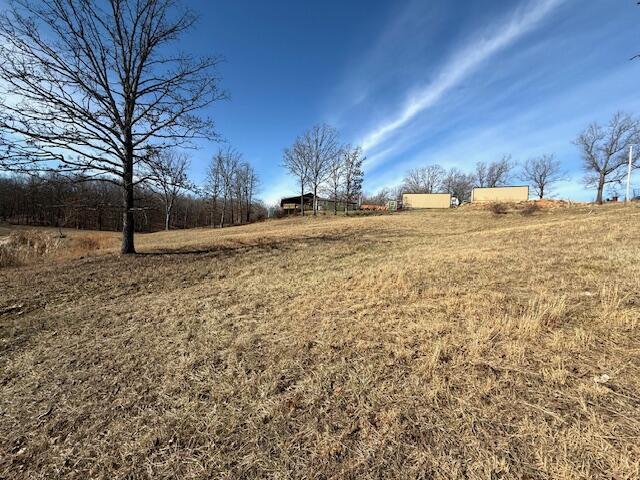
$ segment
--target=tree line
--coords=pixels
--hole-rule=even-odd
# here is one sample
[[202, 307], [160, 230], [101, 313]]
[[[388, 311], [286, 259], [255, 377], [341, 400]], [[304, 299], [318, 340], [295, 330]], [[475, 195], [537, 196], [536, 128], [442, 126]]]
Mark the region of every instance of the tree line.
[[344, 213], [348, 213], [348, 203], [358, 201], [361, 194], [364, 175], [363, 168], [364, 156], [361, 147], [340, 143], [338, 131], [332, 126], [324, 124], [314, 126], [298, 136], [291, 146], [283, 150], [283, 165], [292, 176], [296, 179], [300, 189], [300, 206], [301, 214], [305, 215], [304, 197], [305, 189], [310, 188], [314, 197], [312, 208], [313, 215], [317, 214], [319, 193], [326, 194], [333, 203], [334, 214], [337, 215], [339, 202], [343, 202]]
[[490, 188], [508, 185], [510, 181], [520, 180], [530, 185], [538, 199], [547, 196], [552, 185], [563, 178], [560, 164], [553, 155], [545, 155], [529, 159], [522, 165], [520, 171], [516, 173], [517, 165], [510, 155], [504, 155], [501, 159], [489, 162], [479, 161], [471, 172], [466, 172], [456, 167], [446, 169], [439, 165], [435, 164], [410, 169], [405, 175], [402, 182], [399, 186], [385, 189], [372, 196], [366, 197], [366, 202], [376, 204], [384, 203], [386, 198], [401, 199], [402, 193], [449, 193], [461, 202], [470, 201], [472, 189], [476, 187], [485, 187]]
[[211, 202], [211, 226], [216, 224], [223, 228], [226, 222], [231, 224], [248, 223], [252, 221], [255, 207], [255, 195], [259, 185], [259, 179], [253, 167], [248, 162], [244, 161], [241, 154], [232, 148], [221, 149], [214, 155], [208, 169], [206, 183], [203, 189], [204, 196]]
[[[401, 199], [402, 193], [449, 193], [461, 202], [469, 201], [473, 187], [496, 187], [506, 185], [510, 182], [518, 181], [529, 185], [535, 197], [542, 199], [552, 194], [554, 187], [558, 182], [569, 179], [562, 163], [552, 154], [546, 154], [527, 159], [521, 165], [514, 161], [511, 155], [505, 155], [499, 160], [488, 162], [477, 162], [473, 170], [466, 172], [455, 167], [446, 169], [436, 163], [411, 169], [405, 175], [400, 186], [384, 188], [374, 195], [365, 196], [365, 202], [373, 204], [382, 204], [391, 199]], [[626, 178], [630, 147], [640, 144], [640, 120], [627, 113], [618, 112], [604, 125], [594, 122], [578, 135], [574, 142], [581, 153], [584, 185], [596, 189], [595, 203], [602, 204], [604, 200], [605, 188], [609, 187], [614, 195]], [[640, 168], [640, 149], [636, 148], [631, 159], [631, 167], [635, 169]]]
[[[121, 231], [123, 219], [121, 201], [122, 193], [119, 187], [110, 183], [93, 180], [87, 177], [62, 175], [50, 173], [39, 175], [14, 174], [0, 177], [0, 221], [14, 224], [111, 231]], [[178, 229], [227, 226], [259, 221], [267, 217], [267, 210], [261, 202], [235, 191], [245, 188], [238, 183], [228, 198], [224, 206], [207, 193], [204, 186], [174, 191], [172, 184], [165, 184], [165, 190], [149, 183], [145, 183], [135, 187], [134, 194], [137, 207], [134, 212], [136, 232], [150, 232], [166, 229]]]

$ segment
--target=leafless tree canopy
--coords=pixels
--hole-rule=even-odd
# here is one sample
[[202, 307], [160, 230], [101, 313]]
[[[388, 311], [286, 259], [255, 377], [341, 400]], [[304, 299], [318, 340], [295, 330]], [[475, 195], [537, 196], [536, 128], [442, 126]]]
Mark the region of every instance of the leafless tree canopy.
[[343, 208], [346, 215], [348, 212], [348, 204], [351, 202], [357, 202], [361, 193], [363, 178], [364, 174], [362, 168], [364, 159], [361, 148], [346, 144], [341, 147], [340, 153], [331, 160], [325, 185], [325, 189], [328, 195], [333, 201], [333, 205], [334, 215], [337, 215], [340, 202], [343, 202]]
[[389, 187], [384, 187], [379, 190], [374, 194], [367, 193], [363, 193], [362, 203], [372, 205], [386, 205], [388, 201], [393, 200], [401, 201], [402, 199], [403, 190], [402, 185], [397, 186]]
[[[326, 193], [333, 201], [334, 214], [337, 214], [340, 202], [344, 202], [344, 211], [348, 213], [348, 203], [358, 201], [362, 192], [364, 156], [360, 147], [348, 144], [340, 145], [337, 129], [326, 124], [321, 124], [313, 127], [296, 138], [292, 146], [285, 149], [283, 155], [283, 165], [294, 178], [295, 176], [300, 187], [300, 204], [302, 216], [304, 213], [304, 199], [305, 187], [311, 188], [316, 199], [319, 191]], [[317, 212], [318, 205], [315, 201], [313, 206], [314, 216]]]
[[224, 226], [228, 203], [231, 201], [234, 191], [234, 181], [242, 159], [241, 154], [230, 147], [225, 150], [220, 149], [214, 157], [214, 162], [217, 164], [216, 169], [218, 173], [220, 182], [220, 189], [222, 196], [222, 204], [220, 220], [220, 227]]
[[403, 181], [403, 190], [407, 193], [436, 193], [441, 189], [445, 171], [441, 166], [436, 164], [423, 167], [415, 168], [408, 171]]
[[[12, 224], [75, 228], [76, 229], [121, 231], [123, 219], [121, 206], [122, 188], [109, 182], [97, 181], [82, 177], [73, 177], [51, 173], [38, 175], [24, 175], [18, 174], [0, 175], [0, 222], [8, 222]], [[205, 196], [200, 197], [188, 190], [182, 190], [173, 201], [171, 220], [171, 227], [182, 229], [218, 225], [218, 214], [212, 219], [210, 199]], [[136, 211], [136, 232], [151, 232], [164, 229], [166, 225], [165, 206], [164, 201], [157, 191], [153, 191], [146, 182], [135, 187]], [[266, 210], [258, 201], [251, 200], [251, 222], [265, 218]], [[241, 208], [236, 200], [232, 203], [236, 219]], [[243, 201], [242, 211], [246, 214], [246, 207]]]
[[359, 146], [355, 147], [347, 144], [343, 149], [343, 184], [342, 197], [345, 202], [345, 213], [348, 213], [347, 202], [357, 202], [362, 192], [362, 186], [364, 178], [363, 164], [366, 158], [363, 155], [362, 150]]
[[553, 184], [563, 179], [564, 175], [562, 171], [561, 163], [555, 159], [554, 155], [544, 155], [539, 157], [529, 159], [524, 162], [519, 178], [532, 186], [535, 194], [541, 199], [549, 193]]
[[491, 188], [504, 185], [509, 181], [511, 172], [514, 167], [514, 163], [512, 160], [511, 155], [505, 155], [499, 160], [488, 163], [482, 162], [477, 162], [474, 176], [475, 186], [480, 187], [489, 187]]
[[149, 145], [156, 150], [182, 145], [195, 137], [215, 138], [213, 123], [208, 119], [197, 116], [197, 111], [223, 97], [215, 71], [217, 58], [196, 59], [179, 52], [173, 43], [194, 24], [195, 16], [181, 7], [180, 0], [10, 0], [9, 6], [0, 18], [0, 79], [2, 83], [0, 121], [2, 140], [2, 167], [16, 171], [53, 171], [78, 174], [115, 183], [123, 189], [123, 253], [134, 253], [133, 234], [134, 186], [143, 180], [139, 168], [147, 156]]
[[[574, 142], [581, 151], [585, 174], [584, 181], [587, 186], [597, 187], [596, 203], [603, 203], [603, 193], [606, 185], [621, 182], [626, 172], [624, 168], [628, 161], [628, 153], [629, 147], [640, 143], [640, 121], [627, 113], [617, 112], [605, 127], [593, 122]], [[636, 151], [632, 161], [635, 168], [639, 167], [640, 152]]]
[[[302, 198], [306, 184], [311, 187], [315, 198], [323, 185], [328, 181], [331, 171], [331, 167], [336, 162], [342, 151], [338, 136], [337, 129], [326, 124], [321, 124], [313, 127], [299, 136], [291, 147], [285, 149], [284, 154], [283, 164], [291, 174], [297, 177], [301, 188], [301, 208], [305, 207]], [[317, 201], [313, 203], [313, 214], [317, 215]]]
[[402, 200], [402, 193], [435, 193], [440, 192], [449, 193], [461, 202], [470, 200], [471, 192], [474, 185], [475, 178], [475, 174], [468, 174], [454, 167], [448, 170], [444, 169], [438, 165], [430, 165], [426, 167], [409, 170], [405, 176], [401, 185], [396, 187], [387, 187], [382, 189], [374, 195], [365, 195], [364, 203], [375, 205], [383, 205], [389, 200]]
[[[340, 153], [340, 146], [338, 138], [338, 133], [336, 129], [326, 124], [321, 124], [313, 127], [301, 136], [302, 143], [301, 147], [305, 152], [305, 157], [308, 162], [308, 179], [312, 188], [314, 196], [317, 198], [318, 192], [322, 184], [328, 179], [331, 164]], [[317, 201], [314, 201], [313, 208], [313, 214], [317, 215]]]
[[459, 203], [470, 200], [472, 190], [474, 183], [474, 178], [472, 174], [468, 174], [454, 167], [447, 171], [443, 179], [442, 186], [444, 192], [449, 193], [454, 197], [458, 199]]
[[338, 203], [344, 183], [345, 165], [344, 158], [344, 151], [341, 151], [341, 153], [332, 158], [328, 166], [328, 171], [326, 181], [326, 190], [328, 194], [333, 200], [333, 205], [334, 215], [337, 215], [338, 209]]
[[283, 166], [287, 169], [290, 174], [296, 178], [300, 187], [300, 205], [301, 213], [304, 217], [304, 198], [303, 198], [305, 187], [308, 183], [309, 179], [309, 175], [310, 163], [309, 154], [302, 139], [298, 137], [292, 146], [284, 150], [283, 155]]
[[148, 169], [146, 173], [149, 179], [149, 183], [154, 191], [159, 195], [164, 205], [165, 217], [165, 229], [170, 230], [172, 212], [177, 198], [182, 191], [193, 189], [194, 186], [188, 177], [188, 171], [190, 163], [188, 157], [184, 154], [169, 150], [163, 150], [151, 156], [147, 161]]
[[492, 187], [506, 184], [514, 164], [509, 156], [505, 156], [501, 160], [487, 164], [483, 162], [477, 163], [474, 173], [467, 173], [455, 167], [447, 170], [438, 165], [430, 165], [425, 167], [412, 169], [407, 172], [400, 187], [390, 188], [385, 188], [373, 196], [369, 196], [366, 200], [367, 203], [380, 204], [390, 199], [400, 199], [402, 193], [431, 193], [440, 192], [449, 193], [460, 202], [469, 201], [473, 187], [478, 186]]
[[[235, 190], [237, 199], [238, 199], [244, 203], [244, 212], [242, 210], [242, 205], [240, 208], [240, 213], [237, 215], [241, 216], [244, 213], [244, 222], [249, 223], [251, 218], [251, 211], [255, 195], [259, 187], [259, 178], [252, 165], [247, 162], [242, 162], [237, 171], [235, 182], [236, 187]], [[243, 222], [243, 218], [239, 218], [239, 222]]]
[[252, 210], [254, 206], [254, 198], [259, 185], [259, 179], [253, 167], [243, 159], [241, 154], [232, 148], [219, 149], [213, 157], [207, 173], [207, 182], [205, 188], [205, 194], [210, 201], [212, 224], [217, 215], [219, 227], [224, 227], [226, 223], [233, 225], [250, 221]]

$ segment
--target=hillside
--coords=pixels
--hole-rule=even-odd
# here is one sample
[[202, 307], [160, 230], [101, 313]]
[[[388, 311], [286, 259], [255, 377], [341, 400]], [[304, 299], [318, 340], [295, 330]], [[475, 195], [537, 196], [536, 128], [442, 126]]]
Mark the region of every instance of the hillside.
[[0, 271], [0, 478], [591, 478], [639, 478], [640, 470], [640, 206], [564, 207], [527, 216], [468, 209], [350, 218], [287, 219], [222, 230], [190, 230], [137, 236], [138, 257], [117, 257], [117, 235], [111, 234], [96, 254], [46, 260], [32, 265]]

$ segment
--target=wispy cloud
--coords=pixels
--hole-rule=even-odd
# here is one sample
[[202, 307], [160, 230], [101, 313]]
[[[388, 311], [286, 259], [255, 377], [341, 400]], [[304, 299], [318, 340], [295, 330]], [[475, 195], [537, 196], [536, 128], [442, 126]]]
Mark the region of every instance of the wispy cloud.
[[[441, 100], [446, 93], [466, 78], [476, 69], [498, 52], [512, 44], [525, 34], [532, 30], [549, 14], [565, 0], [535, 0], [534, 4], [529, 2], [526, 7], [520, 9], [504, 24], [497, 25], [492, 33], [486, 36], [474, 39], [461, 49], [447, 62], [435, 81], [419, 89], [410, 96], [401, 110], [395, 114], [391, 120], [383, 123], [364, 135], [361, 143], [365, 151], [370, 152], [392, 136], [396, 132], [413, 120], [418, 114], [431, 107]], [[381, 163], [383, 156], [379, 154], [375, 157], [377, 165]]]
[[[582, 160], [579, 151], [571, 141], [594, 120], [605, 122], [620, 108], [622, 95], [624, 108], [629, 111], [639, 111], [640, 101], [637, 97], [635, 79], [640, 71], [640, 65], [629, 65], [634, 69], [630, 70], [624, 63], [621, 68], [576, 85], [572, 83], [570, 89], [560, 89], [552, 95], [535, 102], [535, 106], [525, 108], [508, 115], [498, 115], [499, 120], [478, 123], [477, 119], [483, 117], [484, 112], [479, 112], [474, 120], [454, 129], [448, 129], [446, 134], [429, 142], [406, 158], [399, 159], [387, 168], [380, 169], [367, 175], [367, 189], [371, 191], [398, 185], [403, 175], [408, 169], [431, 163], [437, 163], [446, 168], [456, 167], [468, 172], [472, 170], [477, 161], [497, 158], [506, 153], [511, 153], [518, 162], [536, 156], [553, 153], [562, 163], [563, 167], [572, 177], [566, 181], [558, 183], [555, 189], [558, 196], [578, 200], [591, 200], [594, 192], [584, 188], [582, 181]], [[585, 103], [584, 98], [598, 98], [598, 103]], [[537, 56], [526, 60], [534, 63], [540, 60]], [[636, 175], [636, 186], [640, 180], [640, 175]], [[610, 85], [617, 85], [615, 90]], [[387, 152], [385, 147], [381, 153]]]

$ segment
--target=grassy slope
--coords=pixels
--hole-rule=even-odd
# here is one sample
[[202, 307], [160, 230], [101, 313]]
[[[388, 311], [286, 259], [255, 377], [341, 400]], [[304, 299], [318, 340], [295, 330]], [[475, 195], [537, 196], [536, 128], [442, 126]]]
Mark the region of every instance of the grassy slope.
[[[129, 259], [103, 255], [0, 272], [0, 402], [0, 477], [37, 478], [137, 477], [226, 478], [639, 478], [640, 462], [640, 207], [557, 210], [526, 218], [515, 214], [495, 217], [484, 211], [418, 212], [393, 216], [286, 220], [220, 231], [200, 230], [140, 235], [137, 247], [148, 254]], [[605, 384], [594, 383], [594, 376], [606, 373], [612, 378]]]

